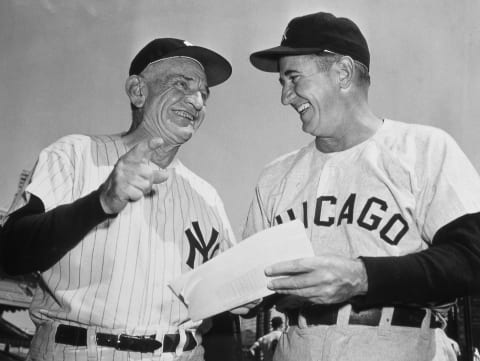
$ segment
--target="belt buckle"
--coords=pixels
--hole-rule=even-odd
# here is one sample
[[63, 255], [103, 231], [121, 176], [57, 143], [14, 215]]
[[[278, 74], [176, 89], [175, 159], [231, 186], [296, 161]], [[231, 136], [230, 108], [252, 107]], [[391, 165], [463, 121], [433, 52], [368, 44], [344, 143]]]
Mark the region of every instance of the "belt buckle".
[[146, 353], [152, 353], [161, 347], [162, 343], [153, 338], [149, 338], [141, 336], [131, 336], [126, 334], [122, 334], [118, 336], [118, 337], [115, 349], [122, 351], [128, 351]]

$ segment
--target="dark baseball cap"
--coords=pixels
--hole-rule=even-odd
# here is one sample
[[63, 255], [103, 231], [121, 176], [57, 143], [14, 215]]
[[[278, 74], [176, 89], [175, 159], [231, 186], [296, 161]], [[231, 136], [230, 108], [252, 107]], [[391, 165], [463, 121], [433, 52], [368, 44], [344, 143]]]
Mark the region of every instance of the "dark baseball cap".
[[363, 64], [369, 69], [370, 57], [367, 43], [358, 26], [348, 18], [337, 17], [332, 14], [323, 12], [310, 14], [292, 19], [288, 24], [283, 35], [280, 46], [253, 53], [250, 57], [251, 64], [262, 71], [273, 72], [278, 72], [278, 61], [280, 57], [292, 55], [304, 55], [318, 53], [324, 51], [328, 51], [342, 55], [347, 55]]
[[203, 67], [207, 78], [208, 86], [215, 86], [227, 80], [230, 76], [232, 72], [232, 68], [230, 64], [225, 58], [213, 51], [206, 48], [193, 45], [187, 41], [173, 38], [159, 38], [152, 41], [139, 51], [132, 61], [129, 70], [129, 75], [139, 75], [149, 65], [160, 60], [175, 57], [186, 57], [191, 58], [199, 62]]

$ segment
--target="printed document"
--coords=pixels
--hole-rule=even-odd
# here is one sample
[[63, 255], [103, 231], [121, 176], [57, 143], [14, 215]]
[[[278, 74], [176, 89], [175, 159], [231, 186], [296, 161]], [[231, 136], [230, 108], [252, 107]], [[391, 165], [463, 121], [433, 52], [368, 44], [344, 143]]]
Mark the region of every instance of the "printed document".
[[264, 273], [264, 269], [271, 264], [283, 261], [314, 256], [313, 250], [302, 223], [297, 220], [273, 227], [255, 234], [193, 270], [170, 282], [169, 286], [173, 291], [187, 306], [190, 318], [194, 321], [200, 320], [245, 304], [274, 293], [267, 286], [267, 278]]

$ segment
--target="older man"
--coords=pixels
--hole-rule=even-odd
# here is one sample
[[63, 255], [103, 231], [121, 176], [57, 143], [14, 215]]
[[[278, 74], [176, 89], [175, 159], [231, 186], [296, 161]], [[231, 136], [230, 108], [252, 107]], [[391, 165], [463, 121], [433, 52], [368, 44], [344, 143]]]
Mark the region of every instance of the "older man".
[[168, 288], [168, 281], [206, 261], [235, 242], [222, 202], [213, 187], [186, 168], [176, 157], [179, 147], [191, 138], [204, 120], [209, 88], [227, 80], [231, 73], [231, 67], [227, 60], [211, 50], [178, 39], [162, 38], [150, 42], [133, 58], [125, 88], [132, 106], [132, 126], [125, 134], [106, 136], [69, 135], [60, 139], [41, 152], [30, 184], [26, 190], [30, 200], [24, 207], [11, 214], [3, 232], [1, 253], [6, 271], [15, 274], [37, 271], [41, 272], [41, 284], [31, 305], [31, 314], [37, 328], [30, 350], [30, 360], [125, 360], [129, 359], [188, 360], [203, 360], [199, 323], [188, 320], [186, 307]]
[[246, 236], [268, 227], [295, 219], [303, 221], [317, 257], [274, 264], [265, 271], [271, 278], [269, 288], [286, 297], [277, 304], [287, 313], [290, 327], [280, 340], [274, 360], [453, 360], [457, 358], [443, 330], [444, 324], [441, 309], [457, 297], [480, 290], [480, 177], [451, 137], [441, 130], [426, 126], [405, 123], [376, 116], [368, 104], [370, 53], [365, 39], [357, 26], [351, 20], [326, 13], [316, 13], [294, 18], [288, 25], [279, 46], [251, 54], [250, 61], [260, 70], [279, 74], [282, 104], [291, 106], [300, 118], [303, 131], [315, 137], [312, 143], [269, 164], [260, 178], [245, 227]]

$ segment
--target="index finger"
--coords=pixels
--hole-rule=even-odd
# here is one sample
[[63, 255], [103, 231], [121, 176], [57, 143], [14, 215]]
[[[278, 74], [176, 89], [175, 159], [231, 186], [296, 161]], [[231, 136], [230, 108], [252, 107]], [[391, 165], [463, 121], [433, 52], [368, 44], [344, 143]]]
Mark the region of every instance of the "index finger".
[[128, 157], [133, 159], [140, 160], [146, 159], [147, 160], [151, 160], [151, 156], [153, 152], [160, 148], [164, 143], [163, 139], [159, 137], [155, 138], [149, 138], [141, 141], [133, 148], [128, 152]]
[[276, 263], [265, 268], [265, 275], [269, 277], [282, 276], [293, 275], [301, 273], [307, 272], [311, 270], [309, 258], [302, 258], [298, 259], [290, 260]]

